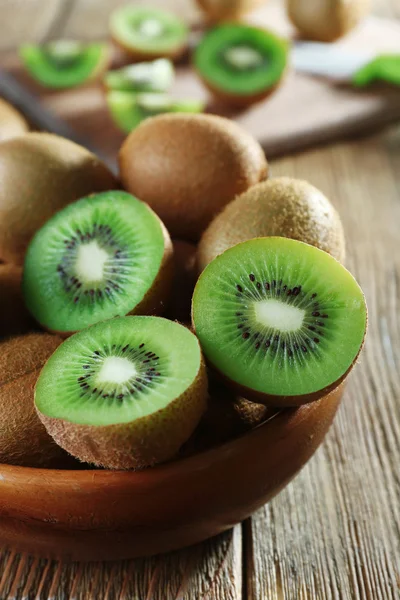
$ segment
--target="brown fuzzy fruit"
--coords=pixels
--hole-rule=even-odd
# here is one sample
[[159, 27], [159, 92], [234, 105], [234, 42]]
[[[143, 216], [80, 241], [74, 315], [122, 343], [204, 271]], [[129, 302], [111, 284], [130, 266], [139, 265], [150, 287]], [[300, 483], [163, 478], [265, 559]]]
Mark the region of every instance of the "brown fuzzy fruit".
[[34, 406], [34, 387], [42, 366], [62, 341], [60, 338], [47, 334], [34, 333], [4, 341], [0, 345], [0, 463], [37, 467], [56, 467], [66, 456], [65, 452], [54, 443], [37, 416]]
[[174, 276], [167, 314], [168, 318], [189, 324], [191, 323], [191, 301], [193, 292], [197, 278], [196, 258], [197, 248], [194, 244], [180, 240], [173, 240]]
[[200, 272], [217, 256], [230, 247], [253, 238], [275, 236], [291, 238], [317, 247], [329, 253], [342, 263], [345, 257], [345, 242], [343, 228], [339, 215], [327, 198], [316, 188], [306, 181], [283, 177], [260, 183], [238, 197], [223, 210], [214, 220], [203, 235], [198, 248], [198, 265]]
[[268, 165], [261, 147], [257, 141], [235, 123], [227, 119], [211, 115], [167, 114], [148, 119], [129, 135], [122, 147], [119, 156], [121, 177], [124, 187], [130, 192], [149, 204], [161, 218], [172, 236], [193, 241], [197, 240], [215, 215], [238, 194], [267, 177]]
[[241, 16], [253, 10], [258, 6], [263, 3], [264, 0], [197, 0], [200, 7], [206, 14], [209, 19], [214, 22], [219, 21], [236, 19]]
[[0, 98], [0, 142], [19, 136], [25, 133], [29, 130], [29, 125], [21, 114], [12, 106], [4, 100]]
[[21, 286], [22, 272], [22, 268], [12, 265], [8, 265], [0, 264], [0, 339], [14, 335], [25, 333], [34, 328], [34, 323], [25, 305], [22, 294]]
[[326, 42], [331, 42], [341, 37], [354, 28], [365, 15], [370, 11], [371, 0], [320, 0], [314, 3], [309, 0], [287, 0], [287, 8], [289, 17], [302, 36], [309, 39]]
[[34, 233], [56, 212], [68, 204], [93, 192], [109, 190], [118, 187], [117, 181], [105, 165], [93, 154], [84, 148], [64, 138], [52, 134], [35, 132], [0, 143], [0, 258], [6, 262], [22, 265], [26, 248]]

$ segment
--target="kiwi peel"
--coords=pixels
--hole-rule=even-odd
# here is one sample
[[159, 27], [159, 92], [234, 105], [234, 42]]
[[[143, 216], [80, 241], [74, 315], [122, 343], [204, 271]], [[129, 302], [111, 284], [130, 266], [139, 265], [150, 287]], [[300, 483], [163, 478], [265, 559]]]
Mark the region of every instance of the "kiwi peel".
[[172, 237], [189, 241], [197, 241], [201, 234], [217, 213], [237, 195], [268, 176], [268, 164], [262, 149], [257, 141], [231, 120], [212, 115], [178, 114], [166, 114], [147, 119], [127, 137], [119, 153], [119, 162], [121, 178], [124, 188], [151, 206], [165, 224]]
[[111, 35], [115, 43], [121, 47], [136, 60], [152, 60], [163, 57], [174, 60], [180, 57], [186, 49], [188, 41], [188, 28], [184, 21], [173, 13], [156, 8], [142, 6], [126, 5], [115, 10], [111, 16], [110, 23]]
[[93, 154], [84, 148], [66, 139], [52, 134], [32, 132], [16, 138], [7, 140], [0, 144], [0, 179], [2, 183], [0, 190], [0, 258], [6, 262], [19, 265], [23, 264], [26, 249], [33, 235], [54, 213], [70, 203], [90, 193], [113, 189], [119, 187], [119, 183], [106, 166]]
[[288, 45], [286, 41], [268, 31], [245, 24], [231, 23], [212, 28], [203, 38], [196, 50], [194, 60], [195, 67], [202, 80], [218, 99], [224, 102], [238, 107], [247, 106], [264, 99], [276, 89], [283, 76], [287, 65]]
[[203, 101], [186, 99], [176, 100], [166, 94], [156, 93], [135, 93], [124, 91], [112, 91], [107, 94], [107, 103], [114, 122], [124, 133], [129, 133], [138, 126], [141, 122], [147, 118], [166, 113], [202, 113], [206, 105]]
[[24, 301], [21, 288], [22, 274], [22, 268], [14, 265], [0, 264], [0, 339], [21, 334], [26, 333], [35, 329], [35, 322], [26, 307]]
[[172, 458], [196, 427], [206, 407], [207, 377], [198, 340], [187, 328], [168, 320], [155, 317], [125, 317], [102, 322], [72, 336], [62, 344], [45, 365], [36, 384], [35, 401], [37, 411], [48, 432], [60, 446], [82, 461], [113, 469], [141, 468]]
[[328, 199], [316, 188], [306, 181], [287, 177], [271, 179], [253, 186], [226, 206], [224, 210], [214, 219], [202, 236], [198, 250], [198, 267], [200, 272], [217, 256], [230, 247], [253, 238], [275, 236], [292, 238], [317, 247], [329, 253], [342, 263], [345, 259], [345, 240], [343, 228], [339, 215]]
[[86, 44], [72, 40], [56, 40], [42, 46], [31, 44], [26, 44], [20, 47], [20, 56], [25, 67], [33, 78], [43, 86], [54, 89], [61, 89], [73, 87], [92, 81], [105, 71], [110, 61], [110, 49], [107, 44], [95, 43]]
[[67, 455], [53, 440], [47, 433], [36, 413], [34, 406], [34, 387], [41, 369], [47, 360], [60, 344], [61, 338], [41, 333], [33, 333], [23, 336], [15, 337], [0, 344], [0, 398], [1, 420], [0, 453], [0, 463], [34, 467], [59, 467]]
[[27, 307], [38, 322], [47, 329], [59, 333], [64, 336], [105, 319], [128, 314], [151, 314], [162, 312], [169, 293], [172, 276], [172, 246], [168, 233], [162, 223], [149, 207], [126, 192], [112, 191], [90, 196], [77, 201], [56, 214], [38, 231], [28, 248], [24, 266], [23, 283], [23, 292]]
[[126, 66], [116, 70], [109, 71], [104, 78], [104, 84], [109, 91], [138, 92], [156, 92], [165, 93], [170, 89], [173, 83], [175, 74], [173, 63], [168, 59], [161, 58], [153, 61], [133, 64]]
[[204, 12], [211, 22], [215, 22], [236, 19], [253, 10], [265, 0], [197, 0], [200, 7]]
[[252, 239], [228, 249], [207, 266], [198, 280], [193, 297], [192, 310], [193, 325], [208, 361], [231, 387], [246, 398], [276, 407], [297, 406], [320, 398], [341, 383], [352, 369], [363, 345], [367, 326], [367, 310], [363, 293], [352, 275], [337, 261], [327, 253], [307, 244], [286, 238], [272, 237]]
[[23, 116], [12, 106], [0, 97], [0, 142], [19, 136], [25, 133], [29, 130], [29, 125]]

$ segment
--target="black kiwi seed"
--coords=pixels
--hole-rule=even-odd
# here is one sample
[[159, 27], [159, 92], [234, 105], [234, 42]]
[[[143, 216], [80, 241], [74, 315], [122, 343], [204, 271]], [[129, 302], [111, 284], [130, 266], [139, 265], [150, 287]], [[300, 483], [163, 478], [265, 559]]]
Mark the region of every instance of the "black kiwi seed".
[[249, 277], [250, 281], [254, 282], [255, 280], [255, 275], [251, 273], [250, 275], [249, 273]]
[[238, 283], [236, 286], [236, 288], [241, 294], [243, 291], [242, 285], [241, 287]]

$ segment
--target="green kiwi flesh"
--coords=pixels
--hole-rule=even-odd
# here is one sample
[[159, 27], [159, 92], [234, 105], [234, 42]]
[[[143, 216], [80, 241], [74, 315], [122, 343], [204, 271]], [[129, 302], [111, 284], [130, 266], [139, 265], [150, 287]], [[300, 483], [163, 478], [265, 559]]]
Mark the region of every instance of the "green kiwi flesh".
[[166, 94], [156, 93], [135, 93], [124, 91], [112, 91], [107, 94], [107, 103], [112, 117], [116, 125], [125, 133], [129, 133], [138, 126], [141, 122], [147, 118], [166, 113], [192, 113], [194, 114], [203, 112], [205, 105], [204, 101], [187, 99], [175, 100]]
[[193, 325], [207, 359], [226, 381], [248, 399], [276, 406], [294, 406], [317, 399], [338, 385], [351, 369], [363, 345], [367, 322], [367, 310], [363, 293], [353, 276], [337, 261], [328, 254], [312, 246], [286, 238], [270, 237], [251, 240], [237, 245], [227, 250], [207, 266], [198, 280], [194, 293], [192, 307]]
[[111, 91], [146, 92], [167, 92], [173, 84], [175, 74], [173, 63], [168, 59], [162, 58], [151, 62], [144, 62], [129, 65], [116, 70], [109, 71], [104, 78], [104, 83], [107, 89]]
[[129, 4], [115, 10], [111, 16], [110, 23], [111, 34], [114, 40], [121, 45], [124, 49], [144, 58], [169, 57], [174, 58], [181, 53], [187, 44], [188, 32], [188, 27], [178, 16], [170, 12], [155, 8]]
[[91, 79], [105, 67], [109, 56], [109, 48], [107, 44], [97, 43], [86, 44], [72, 40], [56, 40], [42, 46], [31, 44], [25, 44], [20, 49], [20, 56], [25, 67], [33, 78], [43, 86], [56, 89], [68, 88], [80, 85]]
[[216, 92], [220, 91], [228, 96], [235, 97], [257, 96], [275, 87], [281, 78], [286, 68], [288, 47], [285, 41], [268, 31], [240, 23], [230, 23], [213, 28], [203, 38], [196, 50], [194, 60], [196, 68], [205, 82]]
[[198, 270], [203, 270], [209, 262], [228, 248], [252, 238], [275, 236], [292, 238], [317, 247], [329, 253], [342, 263], [345, 258], [345, 238], [342, 224], [339, 215], [331, 203], [322, 192], [306, 181], [287, 177], [278, 177], [255, 185], [227, 205], [222, 212], [217, 215], [202, 236], [198, 250]]
[[36, 386], [35, 403], [40, 418], [57, 443], [80, 460], [108, 468], [122, 469], [139, 468], [169, 459], [175, 455], [194, 430], [206, 408], [207, 388], [207, 377], [198, 340], [188, 329], [177, 323], [156, 317], [124, 317], [99, 323], [70, 337], [58, 349], [43, 368]]
[[38, 322], [47, 329], [66, 335], [105, 319], [132, 313], [158, 312], [162, 310], [172, 254], [171, 241], [161, 222], [149, 207], [126, 192], [112, 191], [93, 195], [75, 202], [56, 214], [38, 231], [28, 248], [24, 265], [23, 282], [23, 293], [27, 307]]

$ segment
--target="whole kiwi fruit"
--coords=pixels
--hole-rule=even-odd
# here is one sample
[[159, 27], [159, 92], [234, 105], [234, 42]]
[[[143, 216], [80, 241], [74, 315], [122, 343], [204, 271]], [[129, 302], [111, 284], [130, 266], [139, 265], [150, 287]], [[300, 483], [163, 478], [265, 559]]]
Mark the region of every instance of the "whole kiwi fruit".
[[29, 126], [25, 119], [14, 107], [0, 97], [0, 142], [19, 136], [25, 133], [29, 130]]
[[22, 268], [14, 265], [0, 264], [0, 338], [5, 338], [10, 336], [28, 332], [34, 328], [34, 322], [25, 304], [22, 294], [21, 284], [22, 280]]
[[75, 200], [93, 192], [109, 190], [119, 186], [117, 181], [105, 165], [93, 154], [84, 148], [66, 139], [52, 134], [32, 132], [0, 144], [0, 180], [2, 184], [0, 190], [0, 259], [13, 264], [22, 264], [26, 248], [33, 235], [54, 213]]
[[236, 19], [249, 12], [254, 9], [266, 0], [197, 0], [198, 4], [200, 7], [211, 21], [220, 21]]
[[345, 257], [345, 241], [343, 228], [339, 215], [328, 199], [315, 187], [306, 181], [287, 177], [279, 177], [260, 183], [235, 199], [215, 218], [203, 235], [198, 248], [198, 267], [201, 271], [217, 256], [230, 247], [253, 238], [275, 236], [291, 238], [317, 247], [329, 253], [342, 263]]
[[256, 140], [231, 120], [212, 115], [168, 114], [148, 119], [129, 135], [120, 150], [119, 159], [121, 179], [125, 189], [150, 205], [164, 223], [172, 236], [189, 241], [196, 241], [215, 215], [236, 196], [268, 176], [268, 165], [262, 149]]
[[320, 0], [315, 3], [305, 0], [287, 0], [287, 7], [289, 18], [303, 37], [314, 40], [325, 42], [331, 42], [341, 37], [355, 27], [364, 16], [368, 13], [371, 4], [370, 0]]
[[16, 337], [0, 343], [0, 463], [34, 467], [49, 467], [58, 466], [68, 455], [59, 447], [47, 433], [36, 413], [34, 406], [34, 388], [40, 371], [46, 361], [63, 340], [53, 335], [38, 333], [32, 333], [27, 335]]

